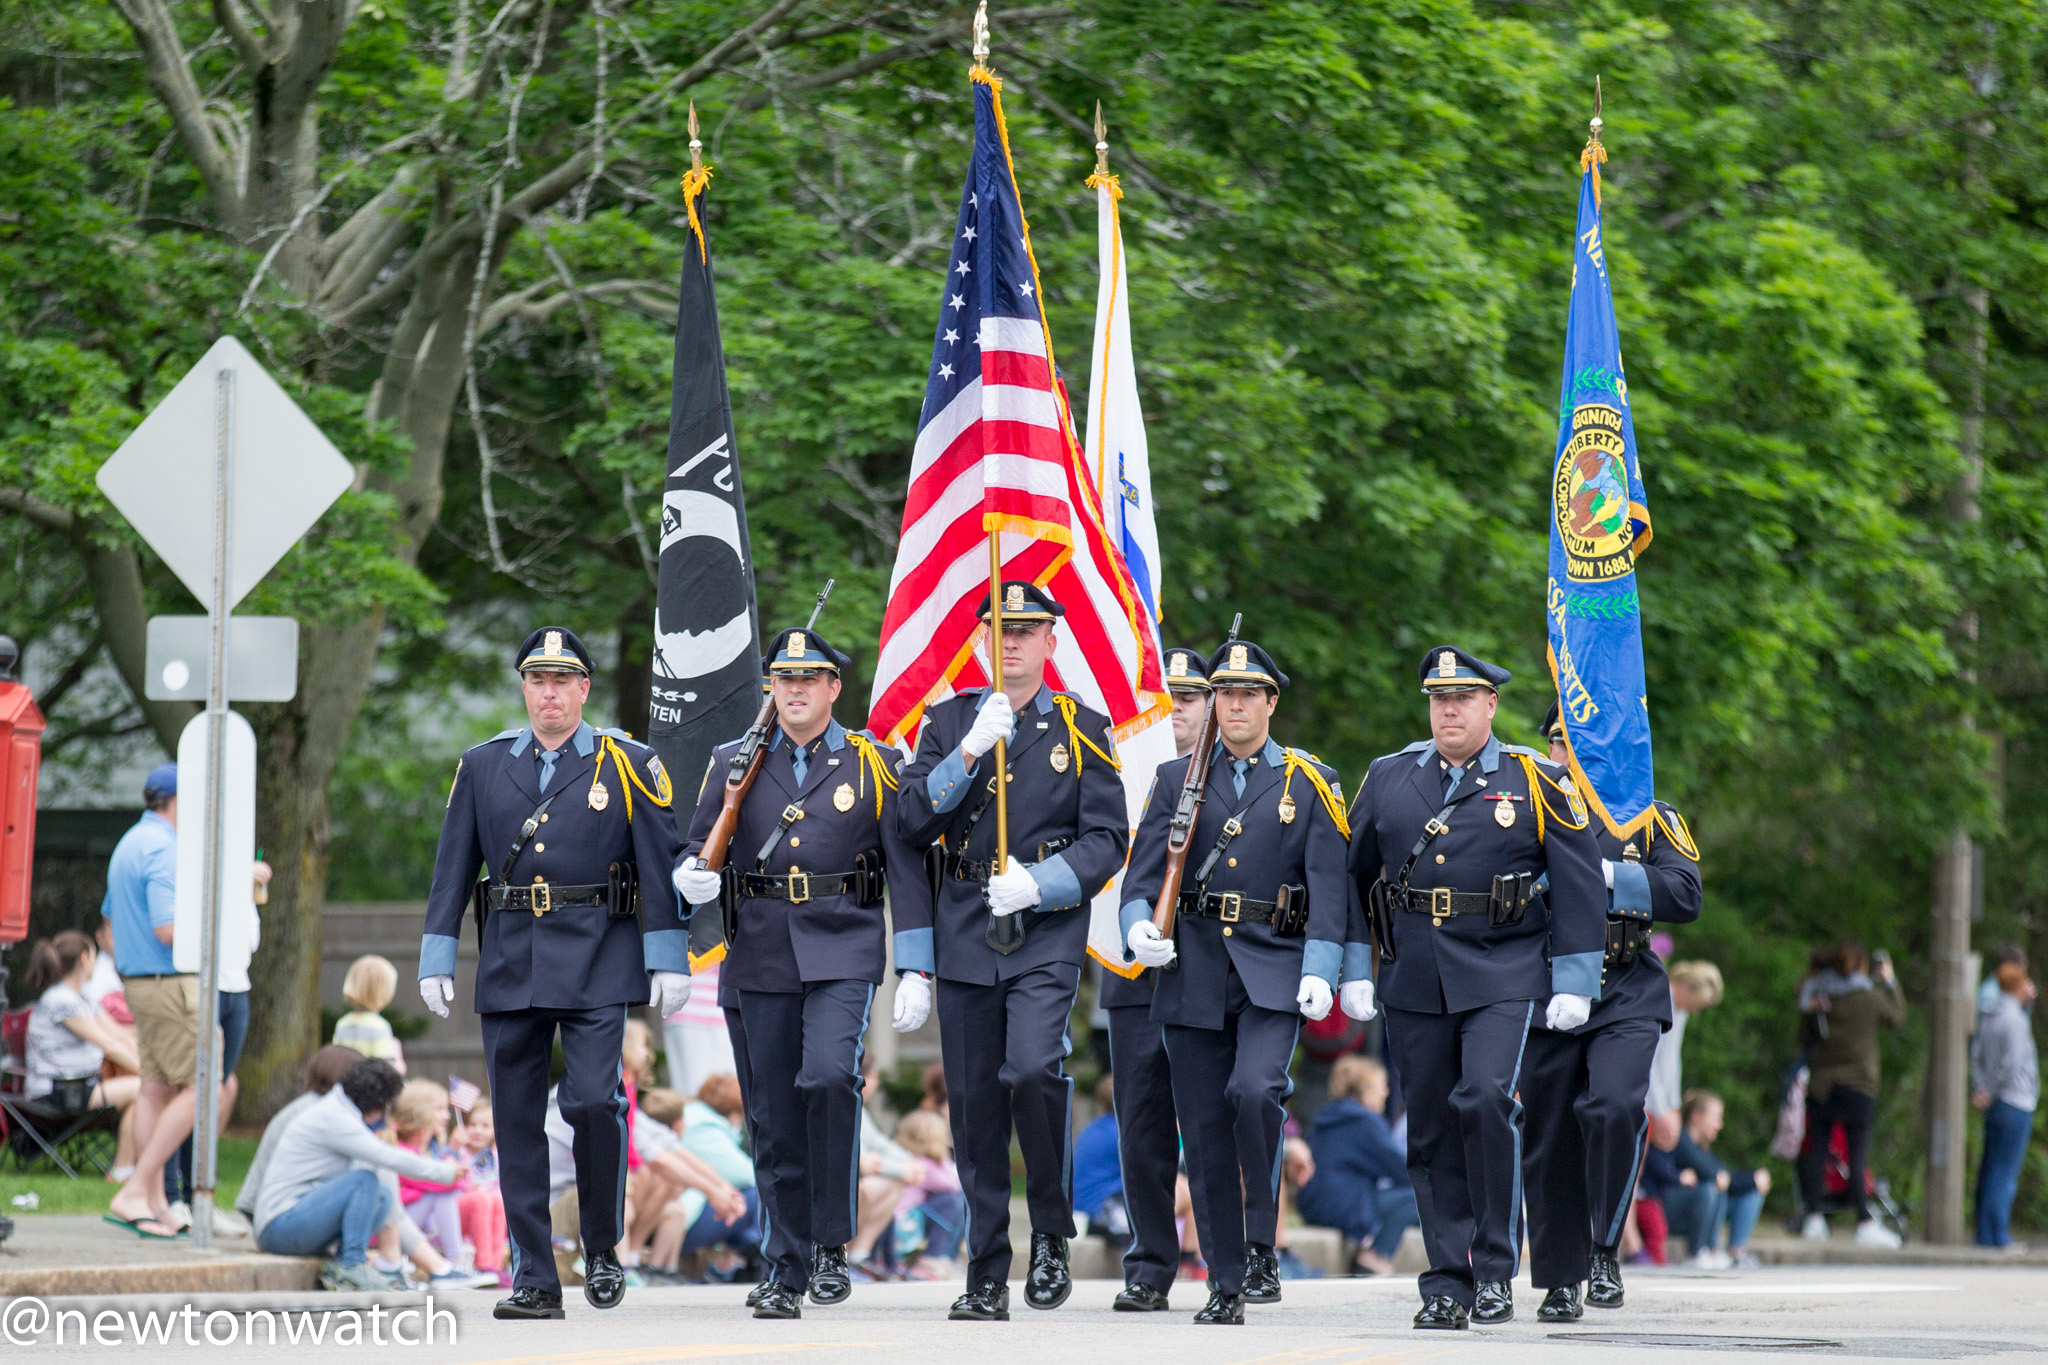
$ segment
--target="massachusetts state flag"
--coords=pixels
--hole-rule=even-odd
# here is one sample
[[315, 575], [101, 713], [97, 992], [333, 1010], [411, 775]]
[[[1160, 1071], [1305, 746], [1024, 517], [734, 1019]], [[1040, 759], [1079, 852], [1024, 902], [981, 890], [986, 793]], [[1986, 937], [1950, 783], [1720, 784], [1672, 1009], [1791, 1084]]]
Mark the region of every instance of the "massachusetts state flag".
[[1582, 154], [1582, 180], [1550, 504], [1551, 529], [1546, 610], [1550, 665], [1557, 686], [1573, 775], [1582, 793], [1610, 831], [1623, 838], [1636, 833], [1651, 819], [1654, 779], [1635, 561], [1652, 536], [1622, 361], [1601, 231], [1599, 164], [1607, 157], [1596, 136]]
[[[1105, 523], [1144, 610], [1144, 628], [1155, 651], [1159, 648], [1157, 629], [1161, 565], [1152, 498], [1145, 427], [1139, 402], [1132, 348], [1127, 280], [1120, 226], [1121, 187], [1115, 176], [1098, 172], [1087, 181], [1097, 191], [1099, 288], [1086, 435], [1086, 463], [1100, 497]], [[1123, 781], [1134, 835], [1158, 765], [1176, 756], [1170, 715], [1161, 714], [1119, 738]], [[1144, 969], [1137, 963], [1125, 965], [1117, 909], [1121, 902], [1120, 875], [1096, 901], [1089, 945], [1106, 968], [1133, 977]]]

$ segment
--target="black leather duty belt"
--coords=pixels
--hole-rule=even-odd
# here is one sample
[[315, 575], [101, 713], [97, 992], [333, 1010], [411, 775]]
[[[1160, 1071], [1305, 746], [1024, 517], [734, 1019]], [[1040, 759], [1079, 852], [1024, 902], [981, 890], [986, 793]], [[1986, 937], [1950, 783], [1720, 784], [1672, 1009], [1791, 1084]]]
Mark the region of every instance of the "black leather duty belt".
[[821, 874], [798, 872], [786, 875], [743, 873], [738, 877], [740, 895], [749, 897], [772, 899], [800, 905], [819, 896], [855, 894], [858, 888], [859, 873]]
[[1494, 898], [1491, 893], [1457, 891], [1449, 888], [1410, 888], [1405, 893], [1395, 890], [1389, 897], [1400, 909], [1441, 919], [1471, 914], [1490, 914], [1494, 906]]
[[[973, 859], [961, 858], [954, 861], [952, 876], [957, 880], [986, 884], [995, 872], [994, 859]], [[1037, 861], [1041, 862], [1072, 844], [1073, 840], [1067, 836], [1038, 844]]]
[[576, 908], [610, 908], [611, 888], [609, 884], [572, 885], [537, 882], [529, 885], [491, 886], [488, 892], [488, 906], [491, 911], [531, 911], [537, 916], [554, 911]]
[[1238, 893], [1206, 893], [1184, 892], [1179, 896], [1178, 911], [1180, 915], [1201, 918], [1214, 918], [1225, 924], [1250, 923], [1271, 923], [1279, 906], [1277, 901], [1250, 899]]

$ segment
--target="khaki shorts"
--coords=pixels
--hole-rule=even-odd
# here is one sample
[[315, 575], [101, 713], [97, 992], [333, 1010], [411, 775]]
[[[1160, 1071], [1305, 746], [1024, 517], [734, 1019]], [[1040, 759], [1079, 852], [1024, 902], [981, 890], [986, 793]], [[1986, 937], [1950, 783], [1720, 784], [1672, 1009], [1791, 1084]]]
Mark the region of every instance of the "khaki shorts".
[[141, 1080], [181, 1087], [195, 1084], [200, 986], [197, 974], [124, 980], [125, 996], [136, 1023]]

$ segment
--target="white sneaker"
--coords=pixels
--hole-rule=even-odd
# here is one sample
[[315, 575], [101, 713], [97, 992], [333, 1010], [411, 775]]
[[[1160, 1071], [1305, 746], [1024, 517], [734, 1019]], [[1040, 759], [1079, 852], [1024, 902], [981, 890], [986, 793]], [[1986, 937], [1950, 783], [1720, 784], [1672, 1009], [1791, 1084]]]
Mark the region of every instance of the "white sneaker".
[[1856, 1244], [1861, 1246], [1897, 1249], [1903, 1244], [1899, 1235], [1874, 1220], [1866, 1220], [1857, 1225], [1854, 1238]]
[[236, 1238], [248, 1236], [251, 1226], [234, 1210], [216, 1207], [213, 1212], [213, 1228], [216, 1236]]
[[1713, 1271], [1728, 1270], [1732, 1264], [1732, 1259], [1726, 1252], [1710, 1247], [1697, 1251], [1691, 1258], [1688, 1264], [1695, 1269]]
[[1823, 1214], [1816, 1212], [1807, 1215], [1802, 1228], [1802, 1237], [1807, 1240], [1824, 1242], [1829, 1238], [1829, 1230], [1827, 1220]]

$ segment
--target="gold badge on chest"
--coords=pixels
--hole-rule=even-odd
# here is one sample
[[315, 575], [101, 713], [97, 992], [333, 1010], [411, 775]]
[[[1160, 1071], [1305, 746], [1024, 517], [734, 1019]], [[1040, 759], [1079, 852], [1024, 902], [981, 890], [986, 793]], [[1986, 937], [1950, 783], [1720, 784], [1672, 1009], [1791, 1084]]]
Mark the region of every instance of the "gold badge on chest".
[[1055, 744], [1050, 753], [1050, 764], [1053, 770], [1058, 773], [1065, 773], [1070, 768], [1071, 756], [1069, 751], [1063, 742]]
[[600, 780], [593, 780], [588, 795], [588, 805], [592, 810], [603, 811], [609, 805], [609, 795], [608, 790]]
[[1499, 826], [1505, 829], [1513, 826], [1516, 820], [1516, 813], [1513, 802], [1507, 799], [1503, 799], [1495, 802], [1494, 818]]
[[855, 803], [856, 798], [854, 789], [850, 783], [842, 783], [835, 790], [833, 796], [833, 802], [835, 809], [843, 813], [851, 810]]
[[1297, 806], [1291, 795], [1283, 793], [1278, 805], [1278, 818], [1282, 824], [1291, 824], [1297, 816]]

